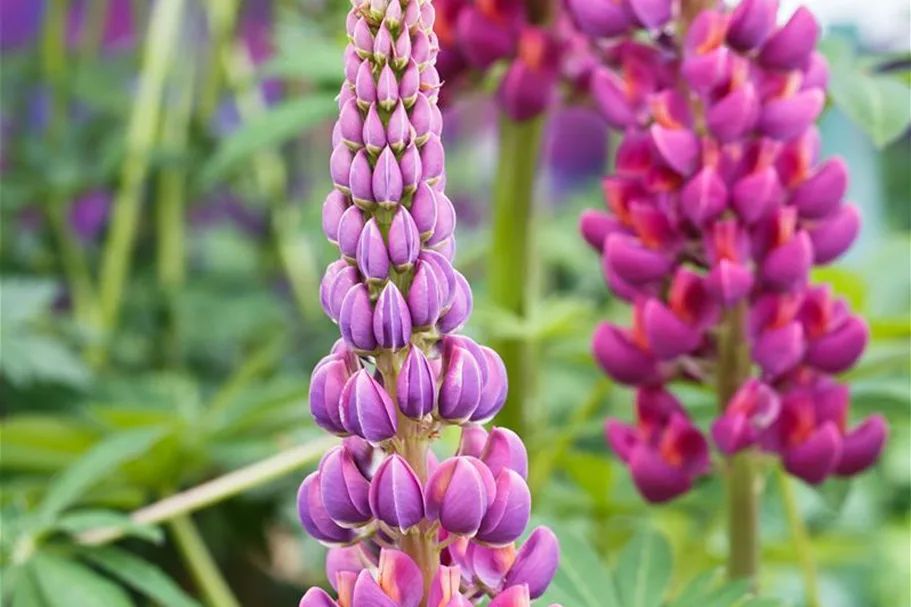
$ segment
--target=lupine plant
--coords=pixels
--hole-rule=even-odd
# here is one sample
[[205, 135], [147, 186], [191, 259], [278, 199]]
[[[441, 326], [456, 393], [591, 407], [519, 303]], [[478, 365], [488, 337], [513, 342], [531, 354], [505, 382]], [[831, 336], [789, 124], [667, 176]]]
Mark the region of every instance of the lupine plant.
[[[472, 310], [472, 292], [465, 278], [453, 268], [455, 211], [445, 192], [444, 152], [440, 139], [442, 120], [438, 105], [440, 79], [435, 64], [439, 44], [432, 28], [436, 11], [429, 0], [355, 1], [347, 19], [346, 79], [339, 94], [339, 117], [334, 130], [330, 169], [334, 185], [323, 206], [323, 227], [328, 240], [337, 245], [341, 258], [328, 267], [319, 294], [325, 313], [338, 324], [342, 337], [313, 370], [309, 399], [313, 420], [326, 431], [346, 438], [323, 458], [318, 469], [303, 481], [297, 497], [301, 523], [314, 538], [332, 547], [326, 562], [329, 579], [338, 594], [337, 603], [321, 589], [310, 589], [301, 601], [301, 606], [468, 606], [489, 595], [495, 607], [527, 605], [546, 590], [560, 558], [557, 539], [547, 527], [536, 528], [517, 551], [515, 544], [529, 522], [531, 499], [526, 483], [528, 460], [522, 440], [506, 428], [482, 429], [504, 404], [507, 391], [506, 369], [497, 353], [458, 333]], [[463, 428], [457, 454], [438, 462], [429, 445], [446, 424]]]
[[699, 478], [713, 472], [709, 442], [672, 391], [675, 381], [714, 385], [720, 410], [709, 432], [723, 460], [714, 468], [728, 479], [730, 574], [735, 577], [755, 576], [758, 557], [757, 505], [764, 461], [777, 457], [787, 472], [815, 486], [833, 475], [852, 477], [875, 463], [888, 433], [883, 416], [875, 415], [855, 426], [849, 425], [849, 389], [835, 377], [855, 365], [868, 342], [868, 325], [826, 286], [811, 284], [810, 270], [839, 258], [858, 236], [860, 222], [857, 208], [844, 202], [849, 173], [842, 158], [820, 158], [820, 135], [814, 124], [825, 104], [828, 69], [825, 59], [815, 50], [820, 28], [807, 8], [799, 8], [784, 25], [776, 25], [778, 0], [746, 0], [731, 10], [711, 1], [655, 2], [569, 0], [578, 27], [603, 43], [604, 63], [592, 74], [591, 91], [606, 120], [624, 132], [613, 173], [603, 181], [607, 210], [587, 211], [581, 218], [581, 234], [601, 256], [604, 274], [612, 292], [634, 308], [631, 328], [605, 323], [597, 327], [592, 346], [597, 362], [615, 381], [635, 387], [635, 424], [609, 419], [605, 431], [608, 444], [627, 466], [640, 493], [650, 502], [665, 502], [691, 490]]

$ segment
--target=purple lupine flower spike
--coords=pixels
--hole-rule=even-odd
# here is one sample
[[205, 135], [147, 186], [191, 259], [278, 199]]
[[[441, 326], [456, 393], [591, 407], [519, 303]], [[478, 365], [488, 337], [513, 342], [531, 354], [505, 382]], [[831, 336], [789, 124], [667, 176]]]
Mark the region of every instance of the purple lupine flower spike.
[[[456, 210], [445, 193], [445, 165], [438, 97], [441, 80], [435, 66], [439, 40], [432, 30], [435, 12], [429, 0], [355, 0], [347, 20], [349, 40], [329, 171], [335, 187], [323, 203], [323, 232], [339, 250], [339, 259], [329, 265], [320, 286], [320, 304], [339, 328], [341, 339], [313, 370], [308, 404], [317, 426], [345, 439], [322, 459], [318, 470], [306, 478], [297, 496], [301, 524], [316, 539], [332, 547], [326, 567], [339, 601], [322, 591], [310, 590], [301, 601], [301, 607], [349, 606], [370, 607], [470, 607], [485, 593], [500, 607], [525, 607], [549, 585], [558, 563], [558, 543], [548, 530], [538, 530], [517, 553], [514, 543], [528, 524], [531, 506], [527, 452], [518, 435], [500, 427], [488, 433], [479, 424], [490, 420], [503, 406], [508, 388], [504, 361], [492, 350], [458, 334], [472, 312], [472, 294], [468, 280], [454, 269]], [[440, 463], [428, 446], [445, 425], [460, 425], [464, 437], [458, 453]], [[476, 552], [474, 567], [467, 557]]]
[[583, 238], [600, 254], [607, 283], [617, 296], [634, 306], [632, 328], [601, 324], [593, 337], [593, 354], [603, 370], [618, 382], [637, 387], [637, 413], [634, 425], [608, 420], [606, 440], [631, 472], [636, 486], [648, 500], [659, 502], [683, 495], [708, 468], [708, 443], [667, 388], [674, 379], [716, 383], [722, 318], [742, 318], [743, 353], [751, 362], [711, 429], [712, 440], [724, 456], [755, 448], [779, 455], [787, 471], [815, 485], [833, 474], [852, 475], [871, 466], [888, 435], [882, 417], [873, 417], [848, 430], [848, 393], [831, 377], [856, 365], [870, 337], [866, 323], [826, 289], [811, 286], [812, 267], [836, 261], [858, 237], [861, 221], [856, 207], [845, 203], [849, 172], [842, 158], [820, 158], [820, 136], [814, 125], [824, 106], [829, 69], [815, 48], [820, 28], [809, 10], [800, 7], [783, 25], [776, 24], [778, 0], [743, 0], [731, 9], [714, 2], [674, 31], [666, 26], [673, 2], [662, 0], [568, 0], [568, 10], [579, 27], [594, 38], [606, 61], [592, 70], [589, 90], [607, 122], [626, 131], [618, 148], [614, 172], [603, 181], [607, 210], [586, 211], [579, 224]]

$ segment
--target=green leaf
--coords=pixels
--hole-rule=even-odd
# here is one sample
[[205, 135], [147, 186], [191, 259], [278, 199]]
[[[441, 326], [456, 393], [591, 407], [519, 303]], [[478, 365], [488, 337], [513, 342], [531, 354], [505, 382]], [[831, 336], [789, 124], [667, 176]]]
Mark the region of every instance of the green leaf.
[[757, 597], [748, 600], [744, 603], [739, 604], [738, 607], [781, 607], [783, 603], [779, 599], [773, 598], [761, 598]]
[[260, 68], [260, 73], [266, 77], [278, 77], [299, 80], [313, 84], [330, 85], [337, 89], [344, 79], [344, 47], [323, 35], [316, 28], [307, 26], [294, 19], [287, 21], [283, 19], [278, 21], [276, 39], [278, 49], [275, 56]]
[[202, 169], [200, 180], [201, 187], [207, 189], [217, 182], [255, 153], [263, 149], [280, 145], [291, 139], [300, 136], [302, 132], [319, 125], [337, 112], [337, 106], [333, 97], [326, 94], [314, 94], [309, 96], [285, 102], [239, 128], [220, 145], [214, 156]]
[[564, 455], [561, 460], [564, 467], [573, 479], [592, 499], [596, 505], [602, 506], [607, 503], [611, 486], [613, 481], [612, 476], [613, 468], [610, 462], [605, 456], [577, 451], [573, 451]]
[[637, 534], [622, 551], [614, 572], [620, 597], [624, 607], [659, 607], [670, 582], [672, 571], [672, 556], [670, 547], [664, 536], [654, 530], [646, 530]]
[[878, 148], [882, 148], [906, 132], [911, 121], [911, 106], [908, 102], [911, 88], [890, 75], [866, 74], [853, 66], [836, 65], [831, 77], [830, 94], [835, 104], [853, 121], [864, 130]]
[[[11, 584], [13, 588], [12, 593], [13, 598], [11, 607], [43, 607], [46, 603], [42, 595], [33, 571], [33, 566], [29, 563], [18, 570], [15, 576], [15, 583]], [[9, 588], [4, 585], [3, 590], [8, 593]], [[13, 579], [5, 577], [5, 580]]]
[[13, 384], [26, 385], [42, 381], [50, 381], [77, 386], [85, 385], [90, 377], [89, 370], [84, 364], [68, 347], [57, 340], [20, 329], [6, 329], [1, 332], [3, 345], [2, 372]]
[[678, 598], [669, 607], [732, 607], [736, 605], [740, 605], [750, 592], [750, 580], [739, 580], [725, 583], [719, 586], [724, 578], [723, 570], [717, 569], [698, 576], [683, 590]]
[[38, 518], [45, 523], [49, 523], [61, 512], [78, 500], [86, 490], [124, 463], [137, 457], [149, 449], [161, 436], [163, 430], [156, 428], [150, 428], [119, 432], [100, 442], [70, 467], [52, 479], [47, 492], [38, 508]]
[[36, 580], [47, 604], [51, 607], [73, 607], [77, 606], [94, 607], [132, 607], [132, 603], [126, 593], [114, 583], [98, 575], [91, 569], [75, 561], [52, 554], [39, 553], [33, 557], [31, 562]]
[[73, 536], [89, 530], [103, 528], [111, 528], [116, 529], [123, 535], [135, 537], [156, 543], [162, 542], [164, 537], [162, 530], [155, 526], [136, 523], [126, 514], [111, 510], [80, 510], [65, 514], [56, 524], [55, 527]]
[[158, 567], [123, 550], [113, 547], [100, 547], [84, 551], [80, 554], [89, 561], [156, 602], [167, 607], [201, 607], [199, 603], [187, 594], [164, 573]]
[[578, 537], [573, 531], [560, 525], [550, 524], [560, 541], [561, 558], [559, 568], [548, 590], [538, 603], [543, 605], [558, 602], [568, 607], [619, 607], [623, 604], [619, 601], [614, 579], [610, 572], [603, 564], [600, 557], [590, 545]]
[[[33, 318], [49, 307], [57, 291], [57, 287], [53, 282], [28, 278], [17, 278], [8, 277], [0, 279], [0, 299], [3, 303], [0, 307], [0, 320], [4, 325], [20, 323]], [[4, 358], [9, 355], [4, 352]]]
[[23, 472], [55, 472], [69, 464], [79, 455], [87, 450], [96, 440], [98, 434], [78, 421], [60, 415], [23, 413], [8, 418], [0, 422], [0, 434], [4, 445], [0, 452], [0, 468], [8, 471]]

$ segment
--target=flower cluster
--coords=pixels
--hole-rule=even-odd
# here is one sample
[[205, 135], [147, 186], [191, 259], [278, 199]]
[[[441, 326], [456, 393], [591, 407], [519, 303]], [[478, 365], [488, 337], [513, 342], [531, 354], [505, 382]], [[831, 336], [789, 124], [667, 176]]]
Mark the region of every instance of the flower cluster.
[[812, 13], [800, 7], [784, 25], [776, 25], [778, 0], [745, 0], [730, 11], [720, 5], [702, 10], [682, 27], [670, 28], [671, 19], [680, 13], [679, 2], [630, 0], [568, 0], [579, 29], [602, 39], [604, 61], [591, 76], [591, 92], [605, 119], [626, 134], [617, 152], [615, 172], [604, 180], [607, 211], [587, 211], [581, 219], [581, 234], [601, 255], [606, 280], [614, 293], [634, 306], [632, 328], [603, 323], [594, 335], [593, 350], [600, 365], [614, 380], [637, 387], [635, 427], [609, 420], [606, 432], [611, 447], [626, 462], [641, 493], [651, 501], [665, 501], [688, 491], [695, 479], [709, 471], [708, 443], [666, 386], [673, 381], [724, 381], [719, 372], [723, 358], [741, 360], [744, 380], [710, 430], [715, 444], [725, 456], [753, 447], [778, 455], [790, 473], [816, 485], [831, 475], [853, 475], [867, 468], [878, 458], [888, 430], [879, 415], [852, 429], [847, 426], [849, 393], [833, 376], [849, 369], [859, 359], [868, 339], [868, 327], [828, 287], [809, 284], [811, 267], [832, 262], [848, 249], [860, 230], [858, 209], [843, 202], [849, 180], [842, 158], [820, 159], [820, 137], [814, 123], [824, 106], [828, 72], [825, 60], [814, 48], [820, 31]]
[[[336, 602], [318, 588], [307, 592], [301, 606], [413, 607], [470, 605], [488, 595], [496, 607], [519, 607], [542, 595], [556, 570], [559, 554], [558, 542], [549, 528], [537, 528], [518, 550], [514, 544], [529, 523], [531, 500], [527, 482], [527, 453], [519, 436], [501, 427], [488, 432], [479, 425], [491, 419], [505, 403], [508, 382], [503, 362], [494, 351], [456, 333], [471, 314], [472, 294], [466, 279], [453, 268], [455, 211], [444, 192], [445, 176], [438, 97], [440, 80], [434, 64], [439, 47], [432, 29], [435, 13], [430, 0], [357, 0], [347, 21], [346, 79], [339, 96], [340, 115], [334, 131], [331, 173], [335, 186], [323, 206], [323, 228], [328, 239], [338, 246], [342, 258], [328, 266], [319, 294], [324, 310], [339, 326], [342, 337], [313, 371], [309, 396], [310, 410], [318, 426], [345, 439], [323, 457], [318, 469], [303, 481], [297, 497], [302, 526], [316, 539], [332, 547], [327, 564], [329, 578], [339, 597]], [[446, 424], [462, 427], [461, 443], [455, 456], [438, 462], [429, 444]]]
[[[471, 73], [484, 73], [499, 61], [507, 61], [508, 65], [497, 92], [498, 105], [512, 120], [523, 121], [541, 114], [555, 98], [561, 80], [576, 89], [584, 89], [594, 61], [586, 38], [577, 31], [569, 19], [563, 14], [546, 15], [551, 25], [544, 26], [533, 22], [529, 17], [526, 0], [438, 0], [439, 14], [434, 27], [441, 44], [439, 67], [442, 78], [448, 82], [458, 82]], [[541, 5], [550, 12], [546, 2]]]

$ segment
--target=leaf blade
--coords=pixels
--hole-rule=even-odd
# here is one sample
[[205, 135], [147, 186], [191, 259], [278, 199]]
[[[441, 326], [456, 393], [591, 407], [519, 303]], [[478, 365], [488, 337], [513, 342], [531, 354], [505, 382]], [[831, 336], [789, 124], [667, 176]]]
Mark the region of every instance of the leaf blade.
[[157, 567], [123, 550], [113, 547], [99, 547], [81, 552], [82, 556], [92, 563], [119, 579], [127, 585], [159, 603], [171, 607], [201, 607], [200, 603], [188, 595]]

